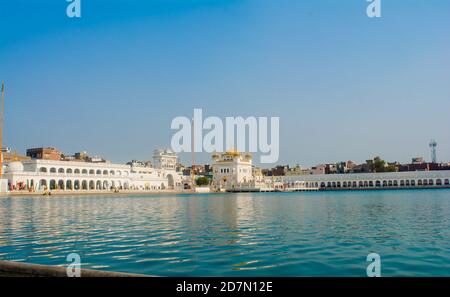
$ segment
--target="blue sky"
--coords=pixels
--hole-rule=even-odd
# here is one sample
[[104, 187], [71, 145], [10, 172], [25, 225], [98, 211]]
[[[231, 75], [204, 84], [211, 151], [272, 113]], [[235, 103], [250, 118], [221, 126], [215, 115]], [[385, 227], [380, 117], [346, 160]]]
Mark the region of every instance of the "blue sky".
[[[448, 130], [450, 126], [450, 0], [382, 0], [382, 19], [370, 19], [365, 15], [366, 0], [318, 0], [312, 1], [276, 0], [197, 0], [82, 0], [82, 19], [68, 19], [65, 13], [67, 2], [63, 0], [15, 1], [0, 0], [0, 79], [5, 80], [7, 87], [5, 126], [5, 144], [22, 153], [30, 146], [55, 146], [68, 153], [84, 150], [117, 162], [125, 162], [131, 159], [149, 159], [154, 148], [168, 146], [173, 133], [170, 129], [171, 120], [178, 115], [192, 117], [193, 108], [202, 108], [207, 116], [280, 116], [280, 164], [300, 164], [305, 166], [350, 159], [359, 162], [378, 154], [388, 160], [408, 161], [413, 156], [430, 157], [428, 143], [431, 138], [438, 140], [438, 160], [450, 161], [450, 142]], [[208, 161], [208, 155], [199, 155], [197, 160]], [[188, 164], [190, 154], [180, 156]]]

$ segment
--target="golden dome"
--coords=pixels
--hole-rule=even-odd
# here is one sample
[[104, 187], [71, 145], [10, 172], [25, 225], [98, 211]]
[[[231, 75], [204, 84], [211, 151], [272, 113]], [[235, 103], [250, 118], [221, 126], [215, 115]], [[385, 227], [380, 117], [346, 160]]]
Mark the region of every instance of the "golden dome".
[[240, 152], [236, 151], [238, 150], [232, 149], [230, 150], [229, 150], [225, 153], [228, 155], [230, 155], [236, 157], [240, 155]]

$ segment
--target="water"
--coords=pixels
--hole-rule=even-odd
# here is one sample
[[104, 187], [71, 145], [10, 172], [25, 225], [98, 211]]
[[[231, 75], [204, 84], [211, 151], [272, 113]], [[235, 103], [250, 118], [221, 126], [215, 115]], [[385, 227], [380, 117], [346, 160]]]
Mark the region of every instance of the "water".
[[35, 198], [31, 197], [0, 198], [0, 259], [52, 265], [66, 265], [66, 255], [74, 252], [80, 254], [83, 268], [87, 268], [167, 276], [366, 276], [366, 256], [373, 251], [381, 255], [381, 272], [383, 276], [450, 276], [450, 190], [420, 190], [288, 193], [269, 193], [151, 196], [109, 197], [104, 196]]

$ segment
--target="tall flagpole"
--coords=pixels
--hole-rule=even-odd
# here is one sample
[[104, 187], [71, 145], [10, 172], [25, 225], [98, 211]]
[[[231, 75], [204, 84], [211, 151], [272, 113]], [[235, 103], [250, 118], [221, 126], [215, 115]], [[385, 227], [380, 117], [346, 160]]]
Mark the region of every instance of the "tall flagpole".
[[2, 80], [1, 93], [1, 102], [0, 121], [0, 180], [2, 179], [3, 169], [3, 134], [4, 114], [4, 83]]

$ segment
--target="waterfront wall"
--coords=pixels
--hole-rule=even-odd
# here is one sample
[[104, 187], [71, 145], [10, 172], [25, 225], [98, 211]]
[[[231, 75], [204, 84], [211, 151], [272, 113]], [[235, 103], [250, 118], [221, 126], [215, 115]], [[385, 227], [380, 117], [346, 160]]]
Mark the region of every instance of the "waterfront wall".
[[350, 189], [373, 188], [419, 188], [423, 187], [430, 188], [450, 188], [450, 171], [426, 171], [404, 172], [371, 173], [355, 174], [329, 174], [307, 175], [297, 175], [281, 177], [286, 188], [294, 188], [298, 187], [311, 188], [332, 189], [345, 188]]
[[[66, 268], [64, 267], [23, 263], [11, 261], [0, 261], [0, 277], [67, 277]], [[144, 275], [123, 273], [117, 272], [110, 272], [94, 270], [81, 269], [81, 277], [147, 277]]]
[[23, 190], [36, 191], [40, 192], [49, 190], [80, 191], [104, 191], [113, 189], [124, 190], [142, 190], [153, 191], [181, 189], [181, 182], [182, 176], [174, 170], [134, 166], [118, 164], [62, 161], [33, 159], [20, 162], [11, 162], [7, 164], [4, 176], [8, 181], [11, 191]]

